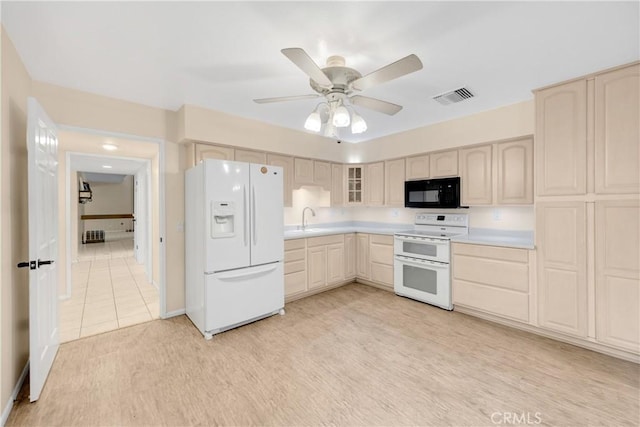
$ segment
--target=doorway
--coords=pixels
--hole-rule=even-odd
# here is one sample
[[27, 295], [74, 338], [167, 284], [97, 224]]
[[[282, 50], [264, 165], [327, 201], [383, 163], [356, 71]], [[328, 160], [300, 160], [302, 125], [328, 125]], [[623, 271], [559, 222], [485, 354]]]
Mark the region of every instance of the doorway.
[[[66, 199], [64, 203], [66, 208], [66, 273], [64, 289], [60, 289], [60, 341], [65, 342], [160, 318], [161, 285], [159, 247], [152, 244], [152, 236], [160, 233], [160, 211], [159, 146], [155, 143], [71, 132], [61, 132], [60, 143], [65, 159]], [[100, 152], [106, 146], [116, 146], [117, 155]]]

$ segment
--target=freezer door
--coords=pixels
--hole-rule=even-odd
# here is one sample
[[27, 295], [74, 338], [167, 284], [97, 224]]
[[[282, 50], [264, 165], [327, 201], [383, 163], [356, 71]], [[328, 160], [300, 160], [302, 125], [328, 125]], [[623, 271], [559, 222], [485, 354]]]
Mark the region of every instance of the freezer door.
[[204, 161], [205, 165], [205, 197], [206, 203], [205, 226], [202, 231], [206, 234], [206, 251], [205, 272], [213, 272], [245, 267], [250, 264], [249, 217], [249, 206], [248, 202], [250, 194], [249, 177], [249, 165], [246, 163], [209, 159]]
[[283, 169], [275, 166], [256, 164], [250, 164], [251, 176], [251, 192], [250, 196], [251, 204], [251, 265], [257, 265], [284, 260], [284, 223], [283, 196]]
[[283, 263], [279, 262], [271, 264], [218, 273], [206, 276], [205, 295], [206, 300], [205, 331], [214, 333], [230, 328], [275, 312], [284, 307], [284, 280]]

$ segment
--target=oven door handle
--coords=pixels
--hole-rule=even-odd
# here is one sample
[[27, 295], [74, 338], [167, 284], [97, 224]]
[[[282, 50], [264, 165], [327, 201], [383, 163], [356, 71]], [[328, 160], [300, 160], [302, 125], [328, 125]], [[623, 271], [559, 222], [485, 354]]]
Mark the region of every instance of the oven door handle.
[[416, 261], [400, 256], [395, 256], [395, 260], [401, 263], [418, 267], [422, 268], [441, 269], [449, 269], [449, 264], [440, 263], [426, 260], [422, 261]]
[[397, 241], [427, 244], [431, 244], [436, 245], [445, 246], [449, 244], [448, 240], [435, 239], [427, 238], [422, 237], [413, 239], [408, 237], [400, 236], [396, 236], [395, 238]]

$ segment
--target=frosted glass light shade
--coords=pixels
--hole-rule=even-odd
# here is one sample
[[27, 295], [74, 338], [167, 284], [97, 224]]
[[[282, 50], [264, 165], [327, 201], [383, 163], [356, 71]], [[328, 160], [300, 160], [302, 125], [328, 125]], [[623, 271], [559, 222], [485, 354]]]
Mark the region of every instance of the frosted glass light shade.
[[319, 132], [321, 128], [322, 123], [321, 122], [320, 114], [316, 111], [313, 111], [308, 117], [305, 122], [304, 126], [307, 130], [315, 132]]
[[339, 106], [334, 112], [332, 122], [334, 126], [339, 127], [345, 127], [349, 126], [350, 122], [350, 118], [348, 110], [343, 106]]
[[360, 116], [354, 113], [353, 118], [353, 120], [351, 126], [351, 130], [353, 134], [359, 134], [365, 132], [367, 129], [367, 125], [364, 119]]

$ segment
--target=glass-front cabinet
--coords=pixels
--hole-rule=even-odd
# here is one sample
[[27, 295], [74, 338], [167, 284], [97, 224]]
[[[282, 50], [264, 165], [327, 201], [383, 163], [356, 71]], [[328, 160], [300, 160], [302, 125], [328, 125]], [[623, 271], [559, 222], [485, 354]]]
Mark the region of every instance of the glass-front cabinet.
[[363, 166], [347, 166], [347, 202], [350, 204], [358, 204], [363, 202]]

